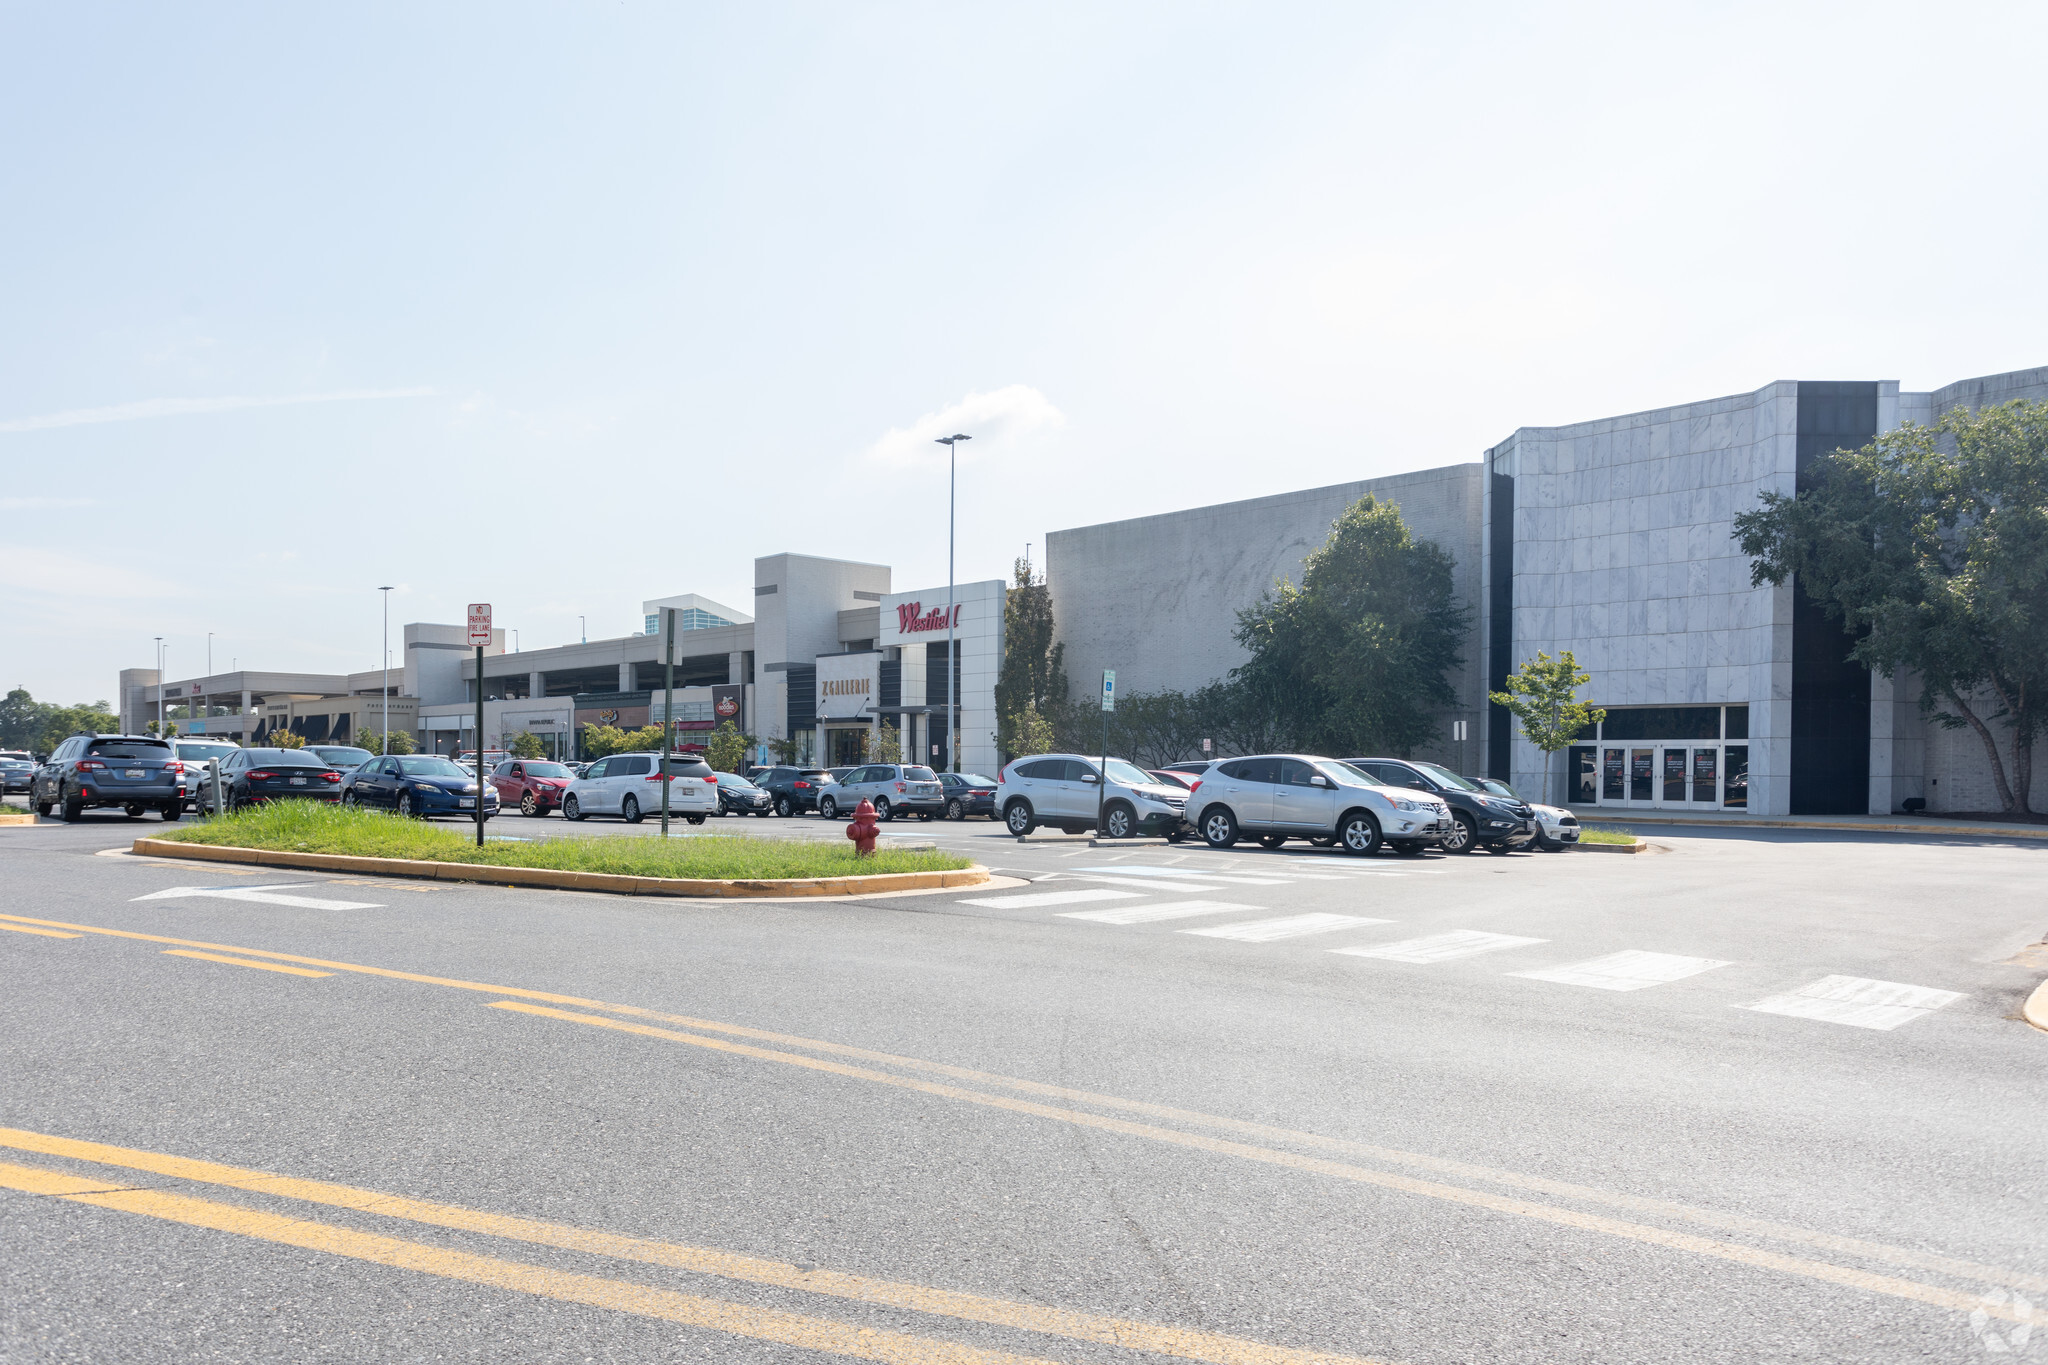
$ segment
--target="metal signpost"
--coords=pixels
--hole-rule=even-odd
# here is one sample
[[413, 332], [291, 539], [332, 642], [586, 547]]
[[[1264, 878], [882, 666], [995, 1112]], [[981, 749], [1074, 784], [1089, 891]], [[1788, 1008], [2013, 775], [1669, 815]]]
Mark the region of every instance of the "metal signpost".
[[1102, 821], [1107, 781], [1108, 737], [1109, 715], [1115, 710], [1115, 670], [1104, 670], [1102, 679], [1101, 708], [1103, 720], [1102, 764], [1098, 782], [1098, 805], [1096, 827], [1098, 837], [1103, 831]]
[[480, 850], [485, 844], [484, 739], [484, 662], [485, 648], [492, 639], [492, 609], [489, 603], [470, 603], [467, 609], [468, 641], [475, 649], [476, 673], [476, 728], [475, 732], [477, 780], [475, 798], [476, 841]]
[[669, 837], [670, 813], [670, 765], [673, 729], [673, 652], [676, 608], [666, 608], [664, 612], [664, 679], [663, 740], [661, 754], [661, 831], [663, 839]]

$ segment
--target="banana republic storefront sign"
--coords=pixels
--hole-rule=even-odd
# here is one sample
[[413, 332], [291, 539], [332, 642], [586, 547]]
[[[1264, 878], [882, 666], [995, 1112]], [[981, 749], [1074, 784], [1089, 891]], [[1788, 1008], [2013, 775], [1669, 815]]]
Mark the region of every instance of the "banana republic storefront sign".
[[879, 666], [882, 656], [879, 652], [817, 658], [817, 718], [822, 721], [862, 719], [879, 700]]

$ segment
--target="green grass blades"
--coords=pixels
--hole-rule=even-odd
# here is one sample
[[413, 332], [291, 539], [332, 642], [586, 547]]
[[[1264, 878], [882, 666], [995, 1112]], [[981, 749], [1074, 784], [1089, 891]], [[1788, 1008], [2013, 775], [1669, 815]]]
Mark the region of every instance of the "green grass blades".
[[1580, 843], [1595, 844], [1634, 845], [1638, 840], [1631, 830], [1622, 827], [1589, 825], [1582, 828]]
[[283, 801], [154, 836], [177, 842], [270, 850], [660, 877], [719, 879], [782, 879], [953, 870], [969, 867], [971, 859], [949, 852], [878, 849], [872, 857], [858, 859], [850, 842], [843, 848], [823, 841], [716, 836], [663, 839], [643, 836], [556, 837], [520, 842], [489, 841], [479, 850], [471, 824], [439, 825], [392, 815], [303, 802]]

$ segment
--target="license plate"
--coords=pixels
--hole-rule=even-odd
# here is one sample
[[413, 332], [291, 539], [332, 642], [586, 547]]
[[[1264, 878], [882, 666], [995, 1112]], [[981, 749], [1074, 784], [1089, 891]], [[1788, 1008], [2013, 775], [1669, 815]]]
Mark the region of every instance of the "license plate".
[[307, 784], [307, 779], [296, 777], [288, 779], [290, 785], [299, 786], [303, 786]]
[[459, 808], [474, 808], [475, 802], [474, 798], [459, 798], [458, 805]]
[[123, 776], [128, 779], [143, 779], [146, 775], [145, 770], [124, 770]]

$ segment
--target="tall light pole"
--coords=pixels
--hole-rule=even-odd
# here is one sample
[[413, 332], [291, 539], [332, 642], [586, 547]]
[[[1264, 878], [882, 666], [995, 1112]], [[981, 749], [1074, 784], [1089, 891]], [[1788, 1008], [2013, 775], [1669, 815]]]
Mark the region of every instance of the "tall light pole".
[[164, 695], [166, 656], [163, 637], [154, 637], [157, 645], [159, 671], [158, 694], [158, 736], [162, 739], [165, 718]]
[[587, 617], [579, 615], [579, 627], [582, 644], [587, 644]]
[[212, 674], [211, 659], [211, 644], [214, 636], [214, 632], [207, 632], [207, 673], [210, 678]]
[[935, 441], [949, 446], [949, 527], [948, 548], [947, 679], [947, 735], [949, 770], [958, 772], [959, 748], [957, 733], [955, 634], [954, 622], [955, 612], [955, 520], [957, 477], [957, 443], [973, 439], [969, 435], [958, 433]]
[[395, 585], [386, 585], [379, 588], [383, 604], [382, 675], [382, 717], [380, 750], [386, 755], [389, 751], [389, 658], [388, 635], [388, 595]]

